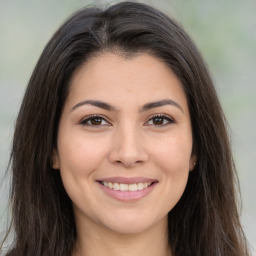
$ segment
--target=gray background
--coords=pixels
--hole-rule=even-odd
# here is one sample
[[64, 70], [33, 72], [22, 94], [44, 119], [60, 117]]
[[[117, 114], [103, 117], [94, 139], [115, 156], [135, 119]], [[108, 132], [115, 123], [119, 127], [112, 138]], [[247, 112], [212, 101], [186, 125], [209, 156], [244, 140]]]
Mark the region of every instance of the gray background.
[[[144, 3], [148, 3], [162, 10], [183, 24], [198, 46], [210, 68], [214, 80], [228, 121], [230, 125], [233, 150], [240, 180], [242, 195], [242, 222], [250, 244], [256, 249], [256, 165], [255, 161], [256, 155], [256, 20], [256, 0], [218, 0], [214, 1], [206, 0], [159, 0], [155, 1], [145, 0]], [[0, 181], [0, 230], [3, 231], [6, 225], [6, 219], [10, 215], [7, 210], [8, 176], [4, 179], [4, 175], [8, 161], [14, 123], [25, 88], [36, 62], [45, 45], [59, 25], [74, 11], [83, 6], [94, 3], [98, 4], [113, 3], [117, 1], [107, 1], [57, 0], [53, 1], [47, 0], [0, 0]]]

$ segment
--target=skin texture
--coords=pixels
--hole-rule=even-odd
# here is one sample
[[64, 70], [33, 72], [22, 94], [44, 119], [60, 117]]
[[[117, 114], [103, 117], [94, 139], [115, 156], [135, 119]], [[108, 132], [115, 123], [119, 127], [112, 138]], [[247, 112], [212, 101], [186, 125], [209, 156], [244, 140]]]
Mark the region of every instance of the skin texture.
[[[193, 170], [196, 155], [192, 153], [193, 143], [189, 111], [185, 94], [180, 82], [167, 65], [156, 58], [147, 54], [143, 54], [128, 58], [115, 53], [105, 53], [89, 60], [77, 72], [73, 78], [69, 95], [64, 107], [59, 126], [57, 147], [53, 155], [53, 168], [60, 169], [62, 180], [66, 190], [73, 203], [74, 212], [78, 235], [77, 247], [81, 255], [170, 255], [167, 238], [167, 214], [178, 202], [186, 186], [189, 172]], [[141, 177], [156, 180], [152, 190], [145, 196], [137, 200], [122, 201], [107, 194], [98, 181], [114, 177], [123, 177], [128, 178]], [[105, 109], [94, 105], [80, 103], [89, 100], [100, 101], [111, 105], [113, 109]], [[144, 109], [146, 104], [164, 100], [171, 100], [176, 103]], [[96, 115], [101, 117], [89, 119], [89, 115]], [[165, 115], [157, 119], [154, 115]]]

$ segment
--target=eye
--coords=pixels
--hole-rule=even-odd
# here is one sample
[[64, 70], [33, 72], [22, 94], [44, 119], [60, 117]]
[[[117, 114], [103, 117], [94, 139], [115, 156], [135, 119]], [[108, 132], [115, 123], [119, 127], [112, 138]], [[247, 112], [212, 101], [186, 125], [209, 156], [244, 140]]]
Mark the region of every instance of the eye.
[[176, 122], [173, 119], [165, 115], [159, 114], [157, 115], [155, 115], [148, 120], [150, 121], [147, 121], [147, 125], [162, 126], [163, 126]]
[[111, 124], [105, 120], [102, 116], [98, 115], [91, 115], [80, 121], [80, 124], [87, 126], [108, 126]]

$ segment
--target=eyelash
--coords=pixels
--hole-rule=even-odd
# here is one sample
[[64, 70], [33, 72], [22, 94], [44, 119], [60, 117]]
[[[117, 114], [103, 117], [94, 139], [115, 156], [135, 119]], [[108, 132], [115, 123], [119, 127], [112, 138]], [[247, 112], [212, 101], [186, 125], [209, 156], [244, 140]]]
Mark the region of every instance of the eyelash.
[[167, 115], [161, 114], [155, 114], [157, 115], [153, 115], [146, 123], [150, 123], [148, 122], [154, 119], [160, 119], [165, 120], [163, 121], [166, 123], [157, 125], [155, 124], [148, 124], [151, 125], [157, 126], [161, 127], [169, 125], [173, 123], [175, 123], [174, 119]]
[[80, 122], [81, 125], [90, 126], [94, 126], [94, 127], [98, 126], [102, 126], [102, 124], [97, 125], [90, 123], [92, 124], [88, 124], [89, 120], [90, 121], [92, 122], [93, 118], [94, 120], [98, 119], [102, 121], [100, 122], [104, 121], [108, 124], [104, 124], [103, 126], [108, 126], [112, 125], [107, 121], [106, 122], [106, 118], [104, 116], [98, 115], [91, 115], [82, 120]]
[[[100, 126], [98, 127], [105, 126], [110, 126], [111, 124], [107, 121], [105, 117], [100, 115], [91, 115], [82, 120], [80, 122], [81, 125], [95, 127]], [[146, 123], [146, 125], [150, 126], [150, 125], [162, 127], [171, 124], [176, 122], [170, 117], [166, 115], [161, 114], [157, 114], [150, 117], [150, 118]], [[152, 123], [153, 124], [149, 124], [149, 122], [154, 120], [155, 119], [160, 119], [165, 123], [161, 124], [157, 124], [159, 125]], [[94, 120], [99, 119], [95, 122], [100, 121], [100, 124], [94, 124], [90, 123], [90, 124], [87, 122], [92, 122], [93, 118]], [[102, 124], [102, 121], [106, 122], [106, 124]]]

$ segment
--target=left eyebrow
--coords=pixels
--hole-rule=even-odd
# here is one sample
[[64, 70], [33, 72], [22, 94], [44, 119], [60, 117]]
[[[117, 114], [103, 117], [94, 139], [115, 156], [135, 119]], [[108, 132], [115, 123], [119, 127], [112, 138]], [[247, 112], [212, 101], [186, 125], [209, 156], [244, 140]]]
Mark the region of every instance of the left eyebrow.
[[184, 114], [184, 111], [181, 106], [181, 105], [177, 103], [177, 102], [170, 99], [164, 99], [162, 100], [153, 102], [145, 104], [145, 106], [144, 104], [140, 110], [140, 112], [148, 111], [149, 110], [153, 108], [161, 107], [167, 105], [171, 105], [176, 107], [182, 111]]

